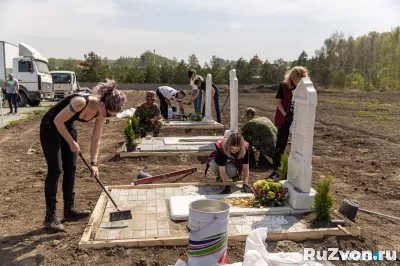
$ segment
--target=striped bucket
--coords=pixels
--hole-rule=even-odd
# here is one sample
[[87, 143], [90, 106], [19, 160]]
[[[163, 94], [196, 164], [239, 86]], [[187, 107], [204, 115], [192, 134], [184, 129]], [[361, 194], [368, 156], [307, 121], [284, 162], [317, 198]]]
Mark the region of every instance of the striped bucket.
[[213, 266], [226, 265], [227, 257], [228, 230], [229, 218], [229, 211], [230, 207], [227, 203], [217, 200], [199, 200], [192, 202], [189, 206], [189, 222], [188, 229], [190, 230], [188, 252], [188, 266]]

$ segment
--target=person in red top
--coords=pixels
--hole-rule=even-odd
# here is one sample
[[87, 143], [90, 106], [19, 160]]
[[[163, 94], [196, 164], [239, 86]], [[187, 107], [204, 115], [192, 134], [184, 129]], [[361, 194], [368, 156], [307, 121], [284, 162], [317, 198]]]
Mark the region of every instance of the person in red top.
[[287, 145], [288, 139], [290, 132], [290, 128], [293, 120], [294, 110], [294, 103], [292, 100], [293, 92], [298, 84], [302, 78], [308, 76], [308, 71], [305, 67], [297, 66], [290, 70], [286, 73], [284, 81], [281, 83], [276, 95], [276, 105], [277, 105], [275, 117], [275, 126], [278, 128], [276, 145], [273, 158], [273, 171], [268, 178], [279, 179], [278, 168], [280, 167], [280, 163], [281, 157], [285, 150]]
[[205, 174], [206, 175], [209, 166], [216, 176], [221, 179], [226, 186], [220, 194], [229, 194], [231, 191], [231, 187], [228, 183], [228, 177], [233, 178], [238, 176], [242, 176], [243, 183], [244, 183], [241, 191], [245, 193], [253, 193], [249, 185], [248, 186], [249, 178], [249, 155], [248, 148], [249, 146], [240, 133], [232, 133], [228, 136], [216, 142], [214, 151], [210, 154]]

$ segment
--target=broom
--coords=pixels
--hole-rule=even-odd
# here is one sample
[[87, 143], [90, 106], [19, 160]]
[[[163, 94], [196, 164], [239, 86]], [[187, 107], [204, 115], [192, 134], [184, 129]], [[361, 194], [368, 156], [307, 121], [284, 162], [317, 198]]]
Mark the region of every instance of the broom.
[[[105, 193], [106, 193], [108, 197], [112, 202], [117, 210], [116, 212], [110, 212], [110, 222], [116, 221], [127, 220], [132, 219], [132, 215], [130, 210], [120, 210], [105, 187], [103, 185], [98, 178], [97, 175], [94, 175], [94, 176], [96, 180], [100, 185]], [[82, 153], [80, 152], [79, 151], [79, 155], [88, 168], [91, 173], [93, 174], [92, 170], [91, 168], [83, 157]]]

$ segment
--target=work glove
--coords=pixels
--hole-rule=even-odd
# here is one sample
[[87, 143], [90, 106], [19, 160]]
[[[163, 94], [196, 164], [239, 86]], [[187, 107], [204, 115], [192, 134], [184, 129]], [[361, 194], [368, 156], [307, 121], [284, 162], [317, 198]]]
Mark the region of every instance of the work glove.
[[289, 113], [287, 113], [285, 117], [285, 120], [290, 123], [293, 121], [293, 114]]
[[241, 190], [242, 193], [253, 193], [253, 192], [250, 186], [246, 184], [243, 184], [243, 186]]
[[176, 112], [177, 111], [177, 107], [173, 106], [171, 107], [173, 112]]

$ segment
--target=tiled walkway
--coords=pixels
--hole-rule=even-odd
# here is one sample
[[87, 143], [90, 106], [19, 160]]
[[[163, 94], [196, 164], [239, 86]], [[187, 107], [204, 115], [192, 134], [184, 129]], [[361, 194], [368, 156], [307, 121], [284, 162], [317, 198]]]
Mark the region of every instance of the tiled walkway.
[[[169, 217], [166, 202], [173, 196], [183, 196], [182, 187], [167, 187], [165, 188], [141, 189], [113, 189], [110, 193], [121, 210], [131, 210], [133, 218], [129, 220], [113, 222], [109, 222], [109, 213], [116, 210], [109, 199], [100, 225], [96, 233], [95, 240], [128, 239], [144, 238], [165, 237], [171, 236], [169, 225]], [[271, 224], [270, 217], [265, 216], [254, 216], [232, 217], [229, 220], [229, 234], [241, 233], [245, 230], [262, 225]], [[304, 225], [300, 224], [296, 218], [292, 216], [280, 216], [281, 225], [273, 225], [277, 228], [293, 231], [304, 228]], [[204, 195], [209, 194], [216, 194], [216, 191], [221, 188], [208, 186], [209, 187], [200, 187], [199, 192]], [[241, 192], [235, 189], [236, 193]]]

